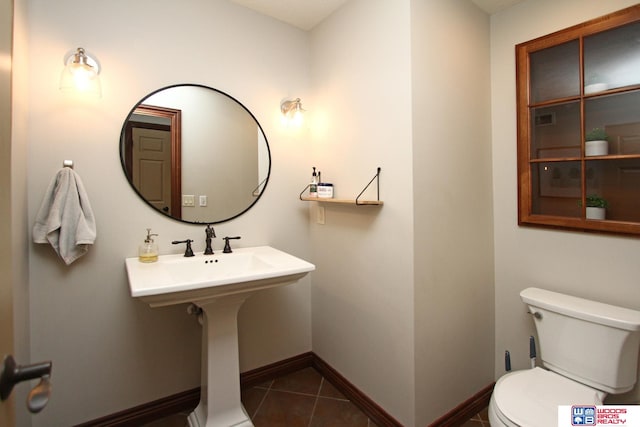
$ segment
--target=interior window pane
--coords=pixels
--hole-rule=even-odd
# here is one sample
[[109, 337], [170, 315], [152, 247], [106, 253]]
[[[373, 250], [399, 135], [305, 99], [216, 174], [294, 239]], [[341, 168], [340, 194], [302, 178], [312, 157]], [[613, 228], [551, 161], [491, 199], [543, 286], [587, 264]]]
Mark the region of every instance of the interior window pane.
[[547, 162], [531, 164], [532, 188], [532, 213], [537, 214], [570, 217], [580, 217], [582, 210], [579, 203], [581, 199], [581, 164], [578, 160], [568, 162]]
[[587, 134], [596, 129], [603, 129], [607, 135], [608, 145], [608, 154], [640, 154], [640, 90], [628, 93], [591, 98], [586, 101], [585, 108], [585, 130]]
[[586, 163], [586, 196], [594, 195], [602, 198], [607, 201], [606, 214], [606, 220], [640, 222], [640, 159], [631, 159], [627, 158], [612, 160], [591, 160]]
[[615, 29], [596, 34], [585, 38], [584, 43], [585, 79], [585, 94], [595, 93], [604, 90], [640, 84], [640, 23], [634, 23]]
[[567, 43], [535, 52], [530, 55], [531, 91], [531, 103], [538, 103], [543, 101], [579, 95], [580, 91], [579, 72], [579, 42], [576, 40]]
[[556, 158], [577, 157], [581, 157], [580, 122], [580, 107], [579, 102], [573, 102], [540, 108], [533, 108], [531, 114], [532, 118], [531, 129], [531, 157], [535, 159], [538, 158]]

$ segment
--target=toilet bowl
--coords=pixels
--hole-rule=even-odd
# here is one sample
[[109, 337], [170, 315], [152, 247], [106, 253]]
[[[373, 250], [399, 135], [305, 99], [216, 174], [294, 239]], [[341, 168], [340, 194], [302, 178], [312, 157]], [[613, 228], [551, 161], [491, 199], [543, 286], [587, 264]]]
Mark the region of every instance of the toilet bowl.
[[535, 288], [528, 288], [521, 292], [521, 297], [533, 316], [538, 334], [540, 357], [543, 367], [510, 372], [498, 379], [491, 397], [489, 408], [489, 420], [492, 427], [546, 427], [558, 425], [558, 407], [562, 405], [601, 405], [608, 393], [618, 394], [632, 389], [637, 379], [637, 366], [640, 343], [640, 311], [632, 310]]
[[557, 425], [557, 419], [558, 406], [563, 405], [581, 404], [588, 405], [602, 405], [606, 393], [584, 385], [542, 368], [538, 367], [533, 369], [511, 372], [501, 377], [497, 382], [492, 395], [489, 407], [489, 419], [492, 426], [527, 427], [548, 427]]

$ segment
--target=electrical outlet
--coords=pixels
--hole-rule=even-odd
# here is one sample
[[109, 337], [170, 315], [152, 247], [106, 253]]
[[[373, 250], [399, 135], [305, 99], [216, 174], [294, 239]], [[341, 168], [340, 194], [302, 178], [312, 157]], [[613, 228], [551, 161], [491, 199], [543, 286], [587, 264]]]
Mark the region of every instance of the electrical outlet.
[[193, 195], [183, 195], [182, 198], [182, 205], [185, 207], [194, 207], [195, 205], [195, 196]]
[[206, 207], [207, 205], [207, 196], [205, 195], [200, 195], [199, 198], [199, 206], [202, 207]]
[[319, 206], [317, 207], [316, 216], [316, 220], [317, 224], [325, 225], [325, 209], [323, 206]]

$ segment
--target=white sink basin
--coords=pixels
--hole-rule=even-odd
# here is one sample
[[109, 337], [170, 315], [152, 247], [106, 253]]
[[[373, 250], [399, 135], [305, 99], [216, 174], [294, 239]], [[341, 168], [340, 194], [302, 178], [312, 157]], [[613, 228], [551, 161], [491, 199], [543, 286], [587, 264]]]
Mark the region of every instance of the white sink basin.
[[209, 255], [198, 253], [192, 258], [181, 255], [161, 255], [156, 263], [141, 263], [137, 258], [127, 258], [125, 262], [132, 297], [140, 299], [153, 307], [192, 302], [202, 309], [203, 319], [202, 366], [201, 373], [201, 392], [200, 403], [188, 417], [189, 427], [249, 427], [254, 426], [242, 405], [240, 395], [238, 342], [237, 333], [237, 313], [244, 301], [254, 292], [259, 290], [293, 283], [315, 269], [313, 264], [268, 246], [234, 249], [233, 253]]
[[185, 257], [180, 254], [160, 256], [157, 263], [140, 263], [137, 258], [126, 258], [126, 267], [132, 296], [139, 298], [153, 307], [190, 302], [195, 303], [200, 300], [218, 297], [284, 285], [294, 282], [315, 269], [314, 265], [303, 260], [268, 246], [234, 249], [233, 253], [227, 254], [220, 252], [213, 255], [205, 255], [198, 253], [193, 257]]

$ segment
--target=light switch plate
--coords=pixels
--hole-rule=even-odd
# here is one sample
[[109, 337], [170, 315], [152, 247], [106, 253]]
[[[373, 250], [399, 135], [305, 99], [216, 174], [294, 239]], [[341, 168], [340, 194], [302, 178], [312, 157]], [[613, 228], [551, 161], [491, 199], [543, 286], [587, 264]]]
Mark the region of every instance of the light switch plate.
[[185, 207], [191, 207], [195, 206], [195, 196], [193, 195], [183, 195], [182, 198], [182, 205]]

